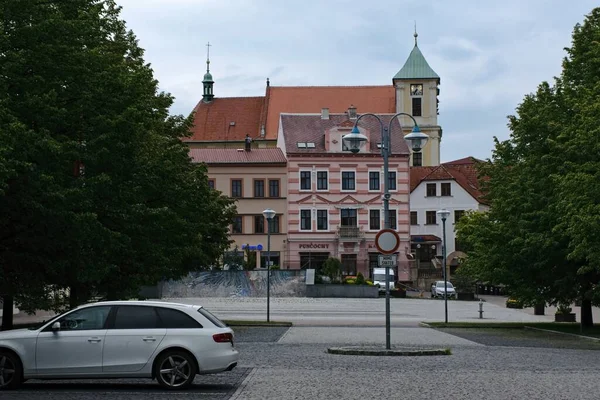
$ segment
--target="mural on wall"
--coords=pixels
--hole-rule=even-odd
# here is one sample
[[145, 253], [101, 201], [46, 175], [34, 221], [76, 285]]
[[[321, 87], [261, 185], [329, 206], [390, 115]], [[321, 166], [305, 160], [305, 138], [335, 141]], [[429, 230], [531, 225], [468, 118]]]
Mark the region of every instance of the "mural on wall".
[[[162, 286], [162, 298], [210, 297], [267, 297], [267, 270], [254, 271], [205, 271], [190, 273], [187, 277], [180, 280], [164, 282]], [[306, 295], [305, 282], [305, 271], [272, 270], [270, 278], [270, 296], [277, 297], [302, 297]]]

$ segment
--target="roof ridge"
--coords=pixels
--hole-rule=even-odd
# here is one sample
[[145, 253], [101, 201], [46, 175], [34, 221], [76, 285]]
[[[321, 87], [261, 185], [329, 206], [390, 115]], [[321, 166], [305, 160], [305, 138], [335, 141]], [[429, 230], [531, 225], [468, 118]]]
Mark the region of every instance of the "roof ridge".
[[305, 86], [269, 86], [273, 89], [282, 89], [284, 88], [297, 89], [324, 88], [381, 88], [393, 88], [393, 85], [309, 85]]

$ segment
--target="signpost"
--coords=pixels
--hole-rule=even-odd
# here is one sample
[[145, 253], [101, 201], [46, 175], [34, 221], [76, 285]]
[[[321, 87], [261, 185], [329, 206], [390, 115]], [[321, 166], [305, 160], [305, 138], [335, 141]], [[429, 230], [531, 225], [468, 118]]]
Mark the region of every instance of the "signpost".
[[394, 254], [398, 249], [400, 245], [400, 238], [395, 230], [386, 228], [379, 231], [375, 238], [375, 246], [382, 255], [377, 256], [379, 265], [385, 267], [385, 287], [386, 299], [385, 303], [386, 307], [386, 348], [390, 349], [391, 344], [390, 331], [390, 293], [389, 289], [390, 285], [389, 271], [389, 267], [395, 265], [396, 261], [396, 257]]

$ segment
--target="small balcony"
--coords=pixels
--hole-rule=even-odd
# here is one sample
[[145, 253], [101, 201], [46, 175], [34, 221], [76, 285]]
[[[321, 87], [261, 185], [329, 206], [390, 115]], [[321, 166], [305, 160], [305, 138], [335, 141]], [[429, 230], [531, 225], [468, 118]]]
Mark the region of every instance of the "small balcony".
[[340, 239], [349, 240], [360, 240], [364, 238], [364, 233], [360, 227], [354, 226], [339, 226], [337, 234]]

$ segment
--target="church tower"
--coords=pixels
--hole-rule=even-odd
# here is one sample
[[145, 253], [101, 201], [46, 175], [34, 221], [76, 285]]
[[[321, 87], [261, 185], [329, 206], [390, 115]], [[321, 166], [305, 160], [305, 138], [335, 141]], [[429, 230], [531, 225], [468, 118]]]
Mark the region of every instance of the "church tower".
[[[437, 121], [438, 109], [438, 101], [440, 78], [429, 65], [418, 47], [417, 40], [418, 35], [415, 30], [414, 36], [415, 40], [415, 45], [403, 67], [393, 78], [393, 84], [395, 88], [396, 112], [404, 112], [414, 116], [422, 132], [427, 134], [430, 138], [428, 143], [421, 153], [412, 153], [411, 158], [411, 166], [436, 166], [440, 164], [440, 143], [442, 135], [442, 130]], [[405, 117], [401, 117], [402, 124], [406, 129], [407, 134], [413, 126], [412, 119]]]
[[206, 63], [207, 65], [207, 69], [206, 73], [203, 78], [203, 102], [207, 103], [212, 101], [214, 97], [213, 88], [214, 83], [212, 75], [210, 73], [210, 61], [209, 56], [210, 42], [207, 45], [207, 59]]

